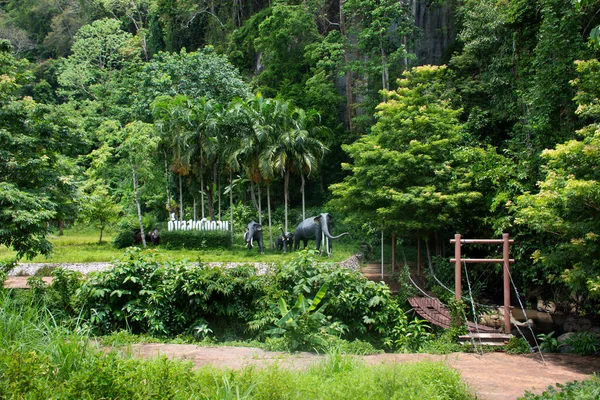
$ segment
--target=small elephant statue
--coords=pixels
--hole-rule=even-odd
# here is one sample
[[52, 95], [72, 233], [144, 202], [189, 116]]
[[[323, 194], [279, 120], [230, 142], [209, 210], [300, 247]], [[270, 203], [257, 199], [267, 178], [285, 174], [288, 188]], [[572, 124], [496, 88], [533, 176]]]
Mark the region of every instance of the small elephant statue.
[[154, 229], [150, 234], [150, 238], [151, 242], [155, 245], [159, 245], [160, 243], [160, 237], [158, 229]]
[[330, 233], [333, 222], [333, 216], [328, 213], [322, 213], [316, 216], [308, 218], [303, 221], [296, 227], [294, 239], [294, 247], [297, 251], [301, 239], [304, 243], [304, 247], [307, 247], [308, 240], [316, 240], [316, 250], [321, 249], [321, 243], [325, 241], [324, 247], [328, 255], [331, 255], [332, 247], [332, 240], [349, 234], [349, 231], [333, 237]]
[[248, 249], [253, 249], [253, 243], [255, 240], [258, 244], [260, 250], [260, 254], [264, 254], [264, 249], [262, 233], [262, 225], [252, 220], [247, 226], [244, 236], [245, 241]]
[[294, 233], [290, 232], [284, 232], [283, 227], [282, 230], [282, 234], [277, 237], [275, 242], [277, 251], [279, 251], [283, 250], [283, 253], [287, 253], [288, 248], [292, 249], [293, 247], [293, 243]]

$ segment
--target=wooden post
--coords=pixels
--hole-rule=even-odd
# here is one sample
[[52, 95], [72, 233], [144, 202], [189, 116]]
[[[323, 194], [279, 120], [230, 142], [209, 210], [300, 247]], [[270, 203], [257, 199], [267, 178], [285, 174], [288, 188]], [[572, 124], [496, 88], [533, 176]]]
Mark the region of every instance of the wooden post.
[[510, 307], [510, 279], [509, 270], [510, 266], [509, 251], [509, 233], [503, 233], [503, 254], [504, 288], [504, 317], [505, 323], [504, 327], [506, 335], [507, 333], [508, 335], [511, 331], [510, 314], [511, 316]]
[[456, 300], [461, 301], [461, 234], [455, 234], [455, 294]]

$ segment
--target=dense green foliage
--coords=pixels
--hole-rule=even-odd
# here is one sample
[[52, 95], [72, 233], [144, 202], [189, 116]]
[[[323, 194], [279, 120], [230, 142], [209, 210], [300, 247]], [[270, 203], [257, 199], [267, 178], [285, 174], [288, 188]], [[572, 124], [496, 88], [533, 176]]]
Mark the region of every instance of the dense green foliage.
[[[162, 263], [157, 260], [156, 253], [141, 252], [137, 249], [129, 249], [112, 269], [95, 274], [80, 284], [74, 307], [83, 307], [82, 316], [101, 332], [107, 333], [121, 329], [129, 329], [136, 333], [148, 333], [159, 336], [194, 335], [195, 330], [207, 328], [219, 336], [225, 334], [243, 337], [283, 336], [286, 340], [301, 337], [309, 337], [305, 333], [320, 335], [318, 339], [299, 347], [297, 339], [288, 342], [291, 348], [325, 349], [335, 337], [367, 340], [380, 346], [385, 344], [391, 348], [404, 348], [404, 343], [384, 340], [394, 328], [409, 324], [409, 319], [392, 296], [386, 285], [369, 281], [359, 273], [327, 264], [317, 263], [313, 252], [303, 252], [297, 259], [257, 276], [255, 267], [247, 266], [229, 268], [211, 267], [204, 265], [194, 266], [184, 261]], [[320, 302], [319, 318], [313, 317], [303, 322], [310, 323], [300, 334], [293, 329], [298, 321], [314, 312]], [[288, 318], [278, 321], [288, 313], [288, 309], [294, 309], [294, 326], [286, 326]], [[272, 331], [277, 325], [285, 330]], [[426, 338], [415, 338], [420, 343]]]
[[469, 171], [474, 161], [472, 155], [477, 150], [469, 149], [465, 139], [461, 137], [461, 126], [458, 120], [459, 110], [453, 110], [449, 103], [452, 94], [444, 83], [445, 67], [424, 66], [405, 73], [405, 78], [399, 81], [399, 88], [387, 95], [388, 99], [378, 107], [377, 120], [370, 135], [366, 135], [345, 148], [355, 162], [345, 167], [353, 173], [344, 182], [331, 186], [335, 206], [349, 214], [354, 210], [360, 210], [360, 222], [366, 222], [378, 228], [400, 234], [424, 234], [457, 225], [462, 209], [469, 207], [483, 195], [473, 188], [472, 175]]
[[179, 399], [218, 398], [268, 399], [284, 397], [294, 399], [347, 398], [348, 394], [357, 399], [394, 398], [416, 399], [425, 396], [429, 399], [474, 399], [457, 372], [440, 363], [391, 364], [372, 367], [334, 352], [327, 360], [304, 371], [285, 368], [276, 365], [263, 368], [248, 367], [238, 370], [222, 370], [209, 367], [194, 370], [191, 364], [169, 360], [165, 357], [146, 360], [128, 358], [114, 351], [107, 353], [91, 344], [85, 329], [69, 332], [56, 323], [48, 311], [31, 304], [20, 304], [7, 295], [0, 296], [0, 392], [2, 397], [11, 398], [126, 398], [130, 399], [169, 398]]
[[551, 386], [546, 391], [541, 394], [535, 394], [528, 392], [525, 395], [522, 399], [527, 400], [552, 400], [573, 399], [590, 400], [598, 398], [600, 395], [600, 383], [595, 375], [593, 379], [582, 381], [575, 381], [564, 384], [557, 384], [556, 387]]
[[[422, 239], [439, 256], [448, 257], [447, 238], [457, 232], [474, 237], [495, 237], [506, 231], [515, 239], [514, 254], [518, 264], [513, 280], [525, 298], [555, 301], [562, 310], [596, 314], [600, 279], [598, 216], [598, 52], [600, 0], [547, 0], [430, 2], [424, 15], [416, 16], [406, 2], [376, 0], [275, 1], [71, 0], [6, 0], [0, 7], [0, 37], [9, 40], [0, 48], [0, 243], [15, 250], [18, 258], [50, 253], [47, 229], [80, 219], [102, 231], [118, 217], [134, 218], [142, 233], [147, 216], [163, 222], [172, 214], [181, 219], [230, 219], [236, 234], [249, 220], [234, 220], [234, 214], [292, 231], [308, 208], [336, 210], [360, 240], [377, 245], [380, 229], [410, 244]], [[451, 48], [442, 49], [444, 66], [421, 66], [419, 37], [429, 37], [414, 25], [448, 8], [453, 22], [439, 30], [457, 34]], [[501, 286], [496, 270], [481, 281], [482, 291]], [[284, 208], [284, 215], [275, 220], [270, 209]], [[239, 205], [251, 205], [252, 213], [238, 213]], [[296, 304], [299, 293], [286, 304]]]
[[167, 232], [169, 231], [161, 233], [161, 244], [168, 248], [182, 248], [195, 249], [218, 248], [227, 248], [231, 246], [231, 236], [229, 232], [225, 231], [177, 231]]

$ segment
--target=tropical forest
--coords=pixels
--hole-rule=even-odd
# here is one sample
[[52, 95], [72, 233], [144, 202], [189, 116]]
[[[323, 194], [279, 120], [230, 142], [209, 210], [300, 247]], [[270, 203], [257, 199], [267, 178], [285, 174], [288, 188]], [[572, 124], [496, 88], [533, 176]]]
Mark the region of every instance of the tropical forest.
[[[411, 354], [541, 357], [540, 365], [580, 362], [573, 379], [519, 389], [519, 399], [592, 399], [600, 396], [600, 230], [600, 0], [0, 0], [0, 399], [74, 398], [326, 399], [477, 399], [494, 398], [445, 362], [367, 364], [365, 356]], [[284, 359], [307, 352], [321, 361], [301, 370], [279, 364], [225, 368], [204, 366], [163, 356], [144, 358], [134, 350], [146, 344], [230, 349], [250, 347]]]

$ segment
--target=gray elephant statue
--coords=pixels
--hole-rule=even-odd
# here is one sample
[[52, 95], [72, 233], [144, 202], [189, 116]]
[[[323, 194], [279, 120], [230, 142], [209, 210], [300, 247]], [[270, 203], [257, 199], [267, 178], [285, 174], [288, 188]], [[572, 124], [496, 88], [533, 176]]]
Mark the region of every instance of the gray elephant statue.
[[277, 251], [279, 251], [283, 250], [283, 253], [287, 253], [288, 248], [292, 249], [293, 245], [294, 233], [290, 232], [284, 232], [283, 227], [282, 229], [282, 234], [277, 237], [275, 242]]
[[349, 231], [333, 237], [330, 232], [333, 224], [333, 217], [328, 213], [322, 213], [317, 216], [308, 218], [303, 221], [296, 227], [294, 239], [294, 247], [297, 251], [300, 241], [302, 240], [306, 249], [308, 240], [316, 240], [316, 250], [321, 249], [321, 243], [324, 242], [324, 249], [326, 249], [328, 255], [331, 255], [332, 247], [332, 240], [349, 234]]
[[244, 239], [247, 245], [248, 250], [253, 248], [253, 242], [256, 241], [260, 249], [260, 254], [264, 254], [264, 249], [262, 233], [262, 225], [252, 220], [248, 225], [244, 235]]

